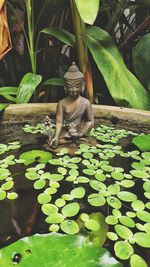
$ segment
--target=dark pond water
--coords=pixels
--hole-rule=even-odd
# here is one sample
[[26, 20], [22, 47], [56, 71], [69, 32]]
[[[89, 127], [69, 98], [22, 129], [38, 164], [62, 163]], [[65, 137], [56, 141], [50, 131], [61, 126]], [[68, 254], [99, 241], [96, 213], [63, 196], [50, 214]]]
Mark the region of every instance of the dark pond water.
[[[24, 133], [21, 126], [17, 126], [12, 125], [12, 127], [0, 127], [0, 143], [9, 146], [11, 142], [21, 142], [21, 147], [16, 149], [11, 149], [0, 154], [0, 169], [8, 169], [10, 173], [7, 179], [3, 179], [1, 174], [0, 189], [8, 194], [12, 192], [16, 192], [18, 196], [16, 199], [10, 200], [6, 197], [0, 201], [0, 247], [2, 248], [19, 239], [27, 235], [31, 235], [37, 233], [48, 233], [51, 223], [46, 222], [47, 215], [43, 211], [41, 207], [45, 204], [51, 203], [55, 205], [57, 199], [62, 199], [64, 194], [70, 196], [70, 192], [75, 188], [82, 187], [85, 192], [83, 197], [76, 197], [68, 199], [63, 199], [68, 203], [78, 203], [80, 208], [79, 212], [75, 212], [75, 215], [68, 215], [70, 219], [76, 222], [82, 213], [90, 214], [94, 212], [101, 212], [107, 219], [109, 226], [109, 232], [116, 233], [121, 241], [126, 240], [126, 236], [122, 235], [116, 227], [117, 223], [129, 229], [129, 242], [132, 248], [132, 239], [134, 234], [140, 231], [150, 235], [150, 230], [141, 227], [147, 223], [149, 228], [150, 221], [144, 219], [139, 216], [136, 216], [136, 212], [145, 211], [149, 214], [149, 206], [140, 209], [136, 208], [135, 200], [140, 200], [144, 204], [149, 202], [149, 195], [145, 196], [143, 188], [143, 183], [148, 181], [150, 174], [149, 164], [145, 165], [142, 170], [146, 176], [145, 180], [131, 175], [130, 171], [139, 169], [132, 167], [132, 163], [138, 163], [143, 159], [140, 151], [130, 142], [134, 136], [130, 133], [121, 132], [115, 135], [112, 128], [104, 128], [97, 130], [98, 139], [96, 142], [94, 137], [89, 138], [83, 143], [70, 145], [68, 153], [61, 154], [61, 150], [59, 149], [49, 151], [52, 155], [53, 159], [62, 160], [60, 165], [54, 164], [54, 162], [45, 163], [45, 167], [39, 168], [39, 177], [46, 173], [62, 175], [63, 179], [56, 179], [52, 177], [53, 183], [57, 182], [50, 194], [52, 200], [40, 202], [37, 197], [44, 192], [48, 188], [52, 187], [49, 182], [52, 178], [45, 179], [45, 185], [40, 189], [34, 189], [35, 181], [27, 178], [26, 174], [29, 168], [34, 168], [40, 163], [38, 157], [29, 165], [25, 165], [17, 162], [13, 165], [7, 165], [3, 160], [9, 156], [14, 155], [13, 161], [19, 158], [21, 154], [28, 151], [37, 150], [47, 151], [45, 147], [46, 137], [39, 135]], [[141, 248], [135, 241], [133, 252], [144, 257], [148, 265], [150, 261], [149, 248]], [[104, 245], [119, 261], [120, 259], [115, 256], [114, 247], [115, 242], [106, 238]], [[13, 181], [13, 187], [3, 190], [3, 183]], [[91, 201], [92, 193], [96, 199], [99, 193], [103, 198]], [[122, 260], [125, 267], [130, 266], [129, 260]], [[133, 226], [127, 221], [126, 217], [130, 217], [133, 222]], [[57, 223], [52, 223], [58, 226], [61, 222], [61, 218]], [[64, 232], [60, 226], [59, 232]], [[89, 180], [84, 182], [83, 177]], [[122, 192], [127, 192], [125, 197]], [[62, 210], [63, 205], [58, 209]], [[86, 142], [87, 147], [83, 147]], [[74, 158], [81, 159], [76, 161]]]

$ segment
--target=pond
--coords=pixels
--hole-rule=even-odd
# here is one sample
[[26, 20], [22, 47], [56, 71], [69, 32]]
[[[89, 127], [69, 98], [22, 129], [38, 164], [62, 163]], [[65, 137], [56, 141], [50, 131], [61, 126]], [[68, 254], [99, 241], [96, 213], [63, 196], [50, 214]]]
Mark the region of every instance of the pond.
[[[1, 128], [0, 156], [0, 245], [2, 249], [17, 240], [28, 235], [51, 233], [49, 232], [71, 235], [82, 235], [97, 246], [103, 246], [110, 252], [117, 261], [122, 262], [123, 266], [141, 267], [149, 266], [150, 258], [149, 247], [150, 249], [150, 215], [149, 211], [150, 207], [150, 153], [147, 144], [145, 152], [142, 146], [137, 146], [137, 139], [141, 134], [123, 129], [118, 129], [105, 125], [98, 125], [91, 130], [90, 137], [86, 141], [71, 145], [67, 148], [63, 147], [54, 150], [45, 148], [46, 137], [39, 133], [37, 128], [30, 131], [30, 127], [12, 126], [9, 128]], [[93, 266], [106, 266], [104, 265], [90, 265]], [[142, 134], [146, 138], [149, 136]], [[120, 265], [110, 265], [113, 266], [122, 266]]]

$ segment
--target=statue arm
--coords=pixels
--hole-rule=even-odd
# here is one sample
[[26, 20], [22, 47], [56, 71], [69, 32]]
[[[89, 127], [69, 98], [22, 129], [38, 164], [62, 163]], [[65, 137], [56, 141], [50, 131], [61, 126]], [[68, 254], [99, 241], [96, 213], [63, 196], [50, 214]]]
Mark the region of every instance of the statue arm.
[[60, 135], [62, 130], [63, 124], [63, 110], [62, 105], [60, 102], [57, 104], [56, 117], [56, 130], [55, 135], [51, 142], [51, 145], [57, 145], [57, 144], [59, 140]]
[[92, 108], [92, 106], [88, 100], [86, 110], [86, 114], [87, 118], [83, 128], [82, 127], [82, 132], [80, 134], [81, 137], [87, 134], [91, 129], [94, 125], [94, 116]]

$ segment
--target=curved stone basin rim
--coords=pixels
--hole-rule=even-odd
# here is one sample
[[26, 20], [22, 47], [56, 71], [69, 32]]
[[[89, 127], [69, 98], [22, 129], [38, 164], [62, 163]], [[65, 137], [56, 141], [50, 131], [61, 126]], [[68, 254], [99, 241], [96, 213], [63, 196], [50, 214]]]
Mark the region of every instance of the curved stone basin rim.
[[[115, 125], [120, 128], [120, 127], [125, 128], [129, 128], [131, 129], [149, 133], [150, 131], [150, 111], [147, 111], [135, 109], [125, 108], [113, 106], [99, 105], [91, 105], [93, 106], [95, 121], [100, 123], [104, 123], [110, 125]], [[23, 122], [28, 123], [36, 120], [38, 122], [43, 121], [46, 115], [48, 115], [51, 117], [55, 117], [56, 113], [56, 103], [30, 103], [26, 104], [17, 104], [11, 105], [5, 109], [1, 117], [0, 123], [21, 123]]]

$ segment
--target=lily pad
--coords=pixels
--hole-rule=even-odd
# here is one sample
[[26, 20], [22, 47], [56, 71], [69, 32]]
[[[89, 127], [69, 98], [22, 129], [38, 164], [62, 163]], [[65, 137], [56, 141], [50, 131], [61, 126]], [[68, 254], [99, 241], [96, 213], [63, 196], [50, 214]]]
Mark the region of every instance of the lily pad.
[[150, 248], [150, 234], [138, 232], [139, 233], [135, 233], [134, 235], [135, 241], [139, 246], [146, 248]]
[[140, 134], [142, 135], [133, 138], [132, 143], [136, 145], [141, 151], [149, 151], [150, 149], [150, 134]]
[[117, 194], [118, 198], [126, 202], [132, 202], [136, 200], [137, 200], [137, 196], [133, 193], [126, 191], [122, 191]]
[[97, 193], [93, 194], [92, 194], [88, 196], [88, 202], [91, 204], [89, 205], [96, 206], [103, 206], [106, 202], [105, 198], [99, 194], [95, 194]]
[[77, 215], [78, 211], [79, 213], [80, 208], [79, 204], [75, 202], [73, 203], [68, 204], [62, 208], [62, 212], [64, 216], [68, 217], [72, 217], [76, 215]]
[[132, 170], [130, 171], [131, 175], [132, 175], [137, 178], [140, 178], [145, 179], [150, 177], [150, 175], [144, 171], [140, 170]]
[[114, 248], [116, 256], [121, 259], [124, 260], [125, 260], [129, 259], [134, 252], [134, 251], [131, 245], [128, 243], [124, 241], [117, 241], [115, 244]]
[[123, 239], [127, 240], [131, 238], [132, 238], [133, 234], [131, 230], [125, 226], [118, 224], [116, 225], [115, 226], [115, 230], [118, 235], [119, 236]]
[[75, 221], [71, 220], [67, 220], [63, 221], [60, 225], [60, 227], [63, 231], [64, 232], [70, 235], [73, 235], [79, 232], [79, 227], [77, 223]]
[[78, 187], [74, 189], [70, 192], [71, 194], [71, 196], [72, 194], [74, 198], [79, 198], [79, 199], [84, 197], [85, 193], [85, 189], [82, 187]]
[[140, 256], [136, 254], [133, 254], [130, 259], [130, 263], [131, 267], [148, 267], [148, 266], [144, 259]]
[[30, 150], [32, 151], [28, 151], [23, 153], [19, 156], [19, 159], [21, 159], [25, 160], [24, 164], [27, 165], [28, 165], [36, 161], [42, 163], [46, 163], [52, 158], [52, 154], [49, 152], [48, 152], [41, 150]]

